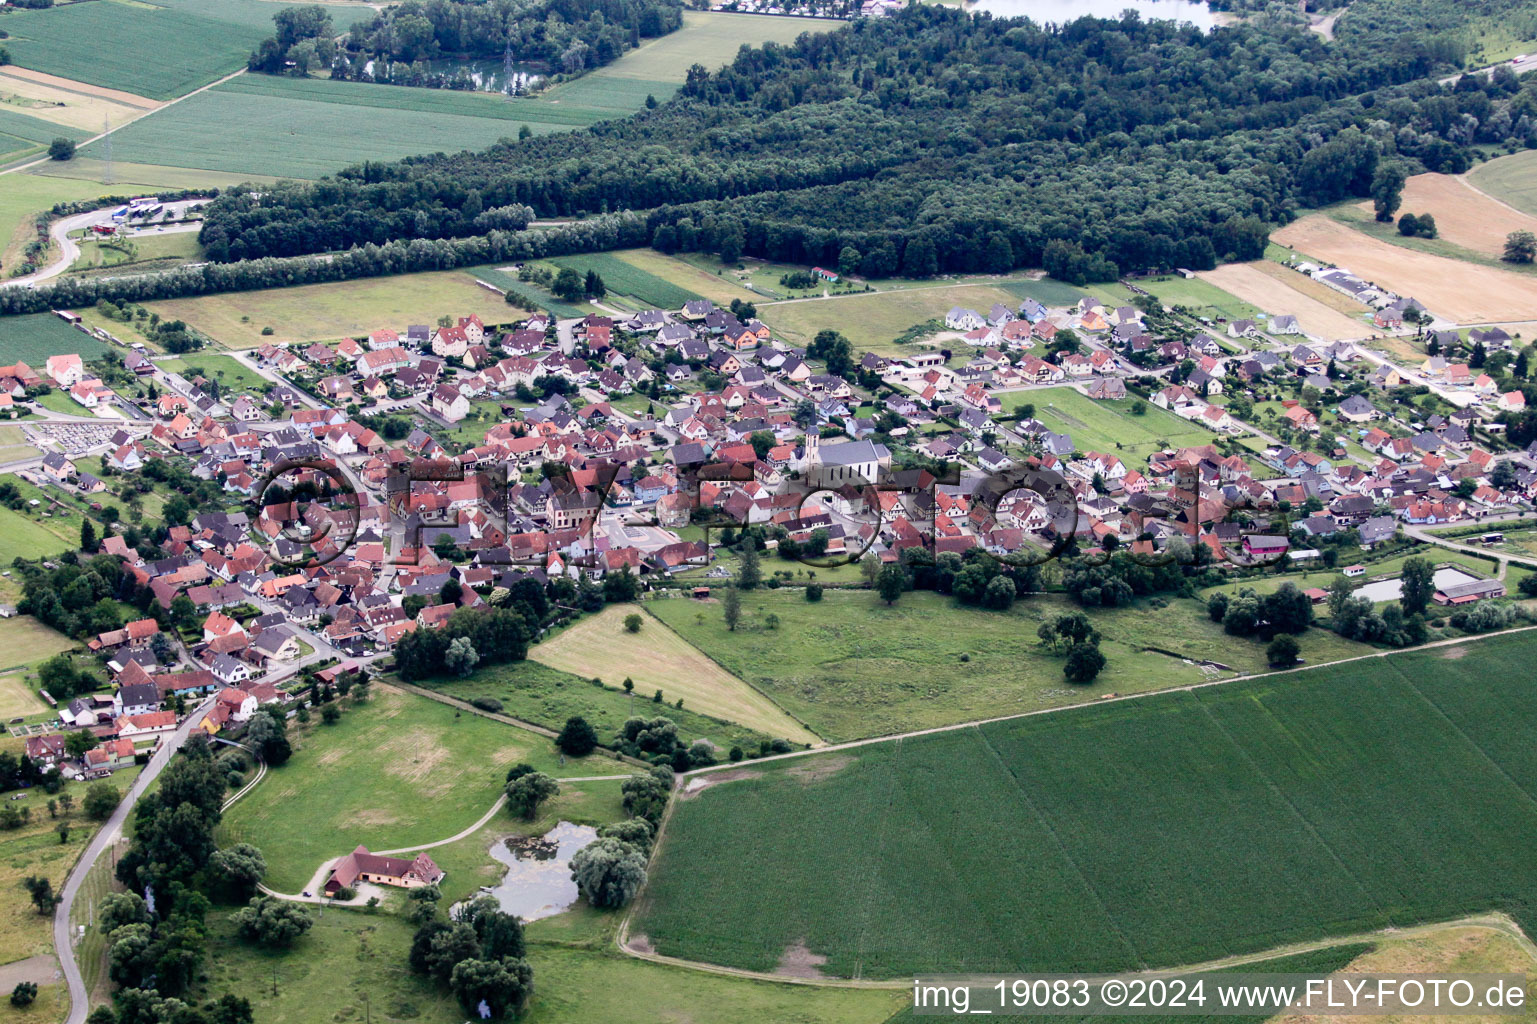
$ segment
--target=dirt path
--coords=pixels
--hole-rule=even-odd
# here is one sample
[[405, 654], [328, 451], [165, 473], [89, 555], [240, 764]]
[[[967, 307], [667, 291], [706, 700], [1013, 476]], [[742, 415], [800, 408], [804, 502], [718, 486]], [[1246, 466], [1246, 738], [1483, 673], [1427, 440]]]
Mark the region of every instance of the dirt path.
[[53, 955], [40, 954], [0, 966], [0, 991], [9, 991], [22, 982], [30, 982], [40, 985], [52, 984], [60, 978], [60, 971], [58, 961]]

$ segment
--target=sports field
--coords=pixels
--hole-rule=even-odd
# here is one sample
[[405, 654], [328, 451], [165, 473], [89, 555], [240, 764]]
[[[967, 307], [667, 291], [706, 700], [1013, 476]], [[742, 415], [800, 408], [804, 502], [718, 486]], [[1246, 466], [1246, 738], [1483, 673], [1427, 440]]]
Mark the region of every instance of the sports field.
[[269, 866], [267, 883], [280, 892], [298, 892], [322, 862], [362, 844], [378, 851], [443, 840], [478, 821], [501, 793], [507, 768], [524, 761], [552, 775], [602, 775], [627, 773], [617, 762], [594, 756], [558, 766], [553, 745], [543, 737], [421, 697], [377, 686], [368, 705], [347, 706], [339, 725], [319, 725], [319, 716], [306, 726], [291, 725], [290, 737], [297, 751], [286, 765], [270, 770], [263, 782], [230, 809], [221, 827], [220, 843], [248, 841], [262, 848]]
[[758, 306], [760, 317], [771, 326], [776, 335], [798, 345], [808, 344], [819, 331], [830, 328], [842, 332], [859, 352], [870, 351], [897, 357], [911, 350], [892, 341], [917, 324], [942, 317], [957, 304], [984, 312], [997, 302], [1016, 309], [1020, 300], [999, 285], [935, 285], [906, 289], [845, 296], [764, 303]]
[[1324, 214], [1307, 215], [1272, 234], [1274, 241], [1346, 268], [1363, 278], [1423, 302], [1432, 312], [1463, 324], [1537, 319], [1537, 278], [1447, 257], [1417, 251], [1377, 239]]
[[[650, 698], [659, 688], [668, 704], [682, 697], [687, 707], [723, 720], [737, 722], [767, 735], [800, 743], [813, 743], [818, 738], [785, 713], [770, 700], [700, 652], [670, 628], [648, 615], [639, 633], [630, 634], [622, 626], [626, 616], [640, 610], [636, 605], [611, 606], [529, 649], [529, 659], [587, 679], [598, 677], [611, 686], [629, 676], [641, 698]], [[647, 714], [644, 704], [636, 713]]]
[[[1060, 657], [1042, 648], [1036, 634], [1040, 622], [1077, 609], [1062, 597], [1031, 597], [1005, 613], [963, 607], [948, 597], [929, 592], [910, 592], [889, 608], [868, 590], [827, 590], [821, 603], [807, 603], [799, 587], [745, 594], [742, 621], [735, 632], [727, 630], [719, 606], [681, 599], [650, 602], [646, 607], [714, 661], [761, 690], [830, 742], [844, 741], [1083, 702], [1114, 693], [1143, 692], [1266, 669], [1263, 643], [1226, 636], [1196, 601], [1174, 600], [1161, 610], [1146, 606], [1095, 610], [1093, 617], [1108, 663], [1098, 680], [1084, 687], [1065, 682]], [[1305, 656], [1313, 663], [1351, 657], [1371, 650], [1316, 628], [1299, 637]], [[779, 616], [778, 629], [766, 627], [768, 614]]]
[[659, 308], [677, 311], [687, 302], [700, 298], [700, 295], [644, 268], [633, 256], [646, 250], [628, 250], [614, 253], [597, 253], [556, 258], [548, 261], [558, 267], [572, 267], [583, 273], [594, 269], [602, 278], [609, 295], [633, 299], [641, 308]]
[[1467, 174], [1467, 180], [1477, 189], [1531, 216], [1537, 216], [1537, 152], [1524, 151], [1480, 164]]
[[[488, 324], [508, 322], [519, 314], [496, 293], [475, 285], [473, 275], [462, 271], [442, 271], [195, 297], [149, 303], [145, 306], [166, 319], [183, 319], [231, 349], [254, 348], [264, 343], [336, 339], [348, 336], [364, 336], [380, 328], [400, 329], [411, 323], [434, 324], [439, 316], [477, 314]], [[262, 327], [273, 327], [273, 335], [261, 335]]]
[[[242, 68], [254, 47], [273, 33], [273, 14], [287, 5], [260, 0], [160, 0], [155, 4], [114, 0], [68, 4], [49, 9], [18, 11], [6, 16], [7, 46], [16, 65], [53, 75], [161, 100], [172, 99]], [[373, 11], [364, 4], [327, 4], [337, 32], [344, 32], [355, 20], [373, 17]]]
[[1064, 387], [1008, 393], [1002, 396], [1005, 410], [1014, 411], [1024, 404], [1034, 404], [1034, 417], [1055, 431], [1071, 434], [1076, 449], [1082, 452], [1097, 451], [1115, 455], [1143, 469], [1148, 455], [1166, 446], [1179, 447], [1199, 446], [1214, 443], [1216, 434], [1144, 401], [1144, 413], [1139, 416], [1130, 412], [1137, 400], [1094, 401], [1072, 387]]
[[758, 765], [675, 806], [634, 928], [663, 953], [763, 971], [799, 942], [828, 959], [823, 971], [841, 976], [896, 977], [923, 971], [1106, 970], [1196, 962], [1308, 940], [1501, 909], [1530, 930], [1537, 893], [1528, 864], [1537, 832], [1537, 717], [1525, 695], [1535, 638], [1520, 634], [1281, 676], [1043, 715], [928, 737]]

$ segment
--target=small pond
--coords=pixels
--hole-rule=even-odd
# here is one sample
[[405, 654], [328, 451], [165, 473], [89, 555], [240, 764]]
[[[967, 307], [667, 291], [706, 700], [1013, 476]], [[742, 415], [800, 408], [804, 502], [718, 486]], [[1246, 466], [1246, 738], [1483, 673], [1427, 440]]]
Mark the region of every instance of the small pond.
[[473, 82], [476, 91], [517, 94], [524, 93], [544, 82], [545, 75], [542, 67], [531, 64], [513, 63], [510, 79], [502, 59], [483, 59], [453, 60], [448, 59], [432, 60], [424, 62], [430, 72], [449, 75], [463, 73]]
[[559, 914], [575, 903], [579, 895], [575, 882], [571, 880], [570, 861], [574, 855], [598, 837], [595, 828], [562, 821], [541, 837], [512, 837], [493, 845], [490, 852], [494, 859], [508, 867], [501, 882], [494, 886], [484, 887], [478, 895], [490, 895], [496, 898], [502, 910], [515, 915], [527, 922]]
[[1216, 23], [1215, 16], [1205, 3], [1188, 0], [979, 0], [974, 4], [968, 4], [967, 9], [987, 12], [999, 18], [1026, 17], [1041, 25], [1048, 23], [1062, 24], [1083, 16], [1090, 15], [1102, 18], [1118, 18], [1125, 9], [1135, 10], [1146, 20], [1162, 19], [1188, 22], [1204, 29], [1211, 29]]

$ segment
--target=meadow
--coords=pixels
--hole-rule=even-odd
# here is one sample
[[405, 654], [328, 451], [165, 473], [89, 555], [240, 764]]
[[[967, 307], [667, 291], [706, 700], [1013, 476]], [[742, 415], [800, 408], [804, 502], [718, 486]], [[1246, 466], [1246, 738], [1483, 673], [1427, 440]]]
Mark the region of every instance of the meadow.
[[1537, 720], [1526, 697], [1534, 635], [1515, 634], [1454, 646], [1015, 720], [912, 740], [752, 766], [748, 777], [712, 786], [676, 805], [633, 927], [661, 953], [767, 970], [798, 940], [827, 959], [827, 974], [893, 978], [915, 972], [1014, 970], [1095, 971], [1195, 963], [1310, 940], [1503, 909], [1530, 931], [1536, 896], [1528, 853], [1537, 836]]
[[72, 639], [44, 624], [30, 615], [19, 615], [0, 620], [0, 670], [33, 664], [76, 646]]
[[78, 546], [78, 525], [73, 526], [74, 538], [65, 536], [70, 530], [66, 525], [58, 524], [6, 507], [0, 507], [0, 565], [9, 566], [16, 557], [31, 559], [54, 556]]
[[[16, 65], [53, 75], [162, 100], [178, 97], [242, 68], [252, 49], [273, 32], [273, 15], [285, 5], [259, 0], [161, 0], [156, 4], [111, 1], [69, 4], [49, 9], [18, 11], [7, 15], [4, 26], [12, 38], [6, 41]], [[373, 17], [373, 11], [364, 4], [328, 4], [338, 34], [357, 20]]]
[[677, 311], [687, 302], [700, 298], [699, 294], [649, 271], [631, 260], [633, 250], [613, 253], [597, 253], [556, 258], [546, 261], [560, 268], [571, 267], [585, 274], [588, 270], [596, 271], [602, 278], [609, 295], [632, 299], [641, 308], [657, 308]]
[[[574, 945], [536, 938], [548, 925], [543, 920], [530, 927], [528, 955], [536, 977], [534, 998], [520, 1020], [532, 1024], [579, 1021], [585, 1024], [665, 1024], [682, 1020], [698, 1024], [729, 1024], [749, 1020], [827, 1024], [881, 1024], [902, 1006], [904, 991], [823, 989], [729, 977], [639, 961], [615, 951], [606, 939], [611, 923]], [[422, 1024], [461, 1024], [466, 1016], [453, 997], [405, 968], [413, 927], [402, 917], [332, 908], [316, 918], [315, 926], [289, 950], [269, 950], [242, 943], [234, 935], [224, 909], [211, 914], [206, 996], [232, 990], [249, 998], [257, 1018], [267, 1024], [309, 1024], [317, 1020], [413, 1021]], [[579, 917], [578, 911], [548, 921]]]
[[40, 373], [49, 355], [74, 352], [80, 354], [87, 361], [97, 359], [107, 348], [106, 344], [73, 327], [51, 313], [0, 317], [0, 351], [6, 364], [16, 361], [26, 362]]
[[1096, 451], [1113, 454], [1143, 466], [1148, 455], [1168, 445], [1176, 447], [1199, 446], [1214, 443], [1216, 435], [1165, 410], [1145, 402], [1143, 415], [1134, 415], [1131, 410], [1137, 399], [1114, 401], [1094, 401], [1070, 386], [1010, 393], [1002, 396], [1005, 409], [1012, 412], [1025, 404], [1035, 405], [1034, 417], [1055, 431], [1070, 434], [1077, 449], [1082, 452]]
[[1468, 181], [1477, 189], [1532, 216], [1537, 216], [1537, 153], [1524, 151], [1479, 164], [1467, 176]]
[[631, 677], [641, 698], [649, 698], [660, 689], [667, 704], [683, 698], [685, 707], [722, 720], [735, 722], [775, 738], [785, 738], [797, 743], [813, 743], [817, 738], [764, 695], [708, 657], [662, 621], [645, 615], [639, 633], [627, 633], [622, 621], [640, 607], [622, 604], [585, 618], [529, 649], [529, 660], [588, 679], [598, 677], [611, 686]]
[[[1225, 635], [1196, 601], [1176, 600], [1159, 610], [1148, 606], [1094, 611], [1108, 665], [1095, 682], [1084, 687], [1065, 682], [1061, 658], [1042, 648], [1036, 634], [1041, 621], [1076, 609], [1064, 598], [1043, 595], [1018, 602], [1009, 613], [962, 607], [951, 598], [929, 592], [910, 592], [889, 608], [866, 590], [827, 590], [819, 603], [806, 602], [800, 587], [744, 594], [743, 620], [734, 633], [726, 628], [719, 606], [678, 599], [650, 602], [646, 607], [721, 666], [756, 687], [828, 741], [837, 742], [1080, 703], [1114, 693], [1126, 694], [1192, 684], [1237, 673], [1265, 671], [1264, 644]], [[1371, 651], [1316, 628], [1299, 638], [1309, 661], [1330, 661]], [[769, 613], [779, 616], [778, 629], [766, 626]], [[1201, 667], [1194, 662], [1215, 662], [1227, 668]]]
[[289, 763], [271, 770], [261, 784], [229, 810], [220, 829], [220, 843], [250, 842], [262, 848], [269, 866], [267, 883], [280, 892], [296, 892], [303, 888], [323, 861], [344, 853], [360, 843], [374, 849], [401, 848], [445, 839], [481, 818], [501, 792], [506, 768], [523, 761], [555, 776], [621, 774], [628, 770], [597, 755], [558, 766], [553, 745], [546, 738], [418, 696], [380, 686], [365, 706], [349, 706], [337, 726], [310, 725], [289, 730], [296, 750]]
[[264, 393], [271, 382], [230, 356], [203, 352], [199, 352], [180, 358], [160, 359], [155, 363], [158, 369], [177, 374], [189, 380], [197, 376], [207, 377], [221, 385], [221, 393], [248, 393], [254, 396]]
[[[269, 342], [312, 341], [364, 336], [380, 328], [402, 329], [410, 323], [434, 324], [440, 316], [478, 314], [488, 324], [507, 322], [519, 315], [499, 295], [475, 284], [474, 275], [463, 271], [440, 271], [213, 295], [146, 303], [146, 307], [168, 319], [183, 319], [230, 349], [248, 349]], [[264, 326], [274, 329], [270, 336], [261, 333]], [[0, 319], [0, 331], [9, 322]]]
[[1016, 309], [1020, 300], [1000, 285], [952, 284], [866, 293], [858, 295], [759, 303], [759, 316], [773, 328], [776, 335], [801, 346], [809, 343], [821, 329], [836, 329], [849, 338], [857, 352], [870, 351], [889, 356], [901, 356], [911, 350], [893, 341], [915, 325], [943, 316], [956, 305], [973, 308], [984, 313], [996, 302]]
[[87, 137], [85, 132], [47, 121], [16, 110], [0, 108], [0, 164], [7, 163], [44, 151], [54, 138], [62, 137], [77, 141]]
[[460, 699], [493, 698], [502, 702], [504, 714], [558, 731], [571, 716], [582, 716], [595, 727], [602, 742], [610, 742], [628, 717], [665, 717], [678, 723], [680, 735], [690, 742], [703, 737], [722, 750], [735, 745], [756, 750], [760, 739], [773, 737], [696, 712], [687, 700], [683, 709], [652, 702], [652, 692], [625, 693], [621, 678], [605, 678], [600, 686], [590, 680], [531, 660], [478, 668], [468, 679], [434, 681], [431, 688]]

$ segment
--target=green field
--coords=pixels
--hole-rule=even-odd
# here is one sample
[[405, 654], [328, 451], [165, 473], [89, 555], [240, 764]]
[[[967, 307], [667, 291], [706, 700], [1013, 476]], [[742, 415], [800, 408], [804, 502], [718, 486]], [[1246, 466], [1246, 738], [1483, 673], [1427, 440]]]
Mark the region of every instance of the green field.
[[313, 722], [295, 738], [296, 754], [229, 810], [221, 827], [221, 843], [247, 841], [262, 847], [269, 866], [267, 883], [280, 892], [298, 892], [323, 862], [361, 843], [377, 851], [446, 839], [481, 818], [501, 792], [506, 768], [522, 760], [554, 775], [601, 775], [625, 773], [617, 763], [595, 756], [558, 766], [553, 745], [543, 737], [398, 690], [379, 689], [366, 706], [349, 708], [338, 725], [329, 727]]
[[221, 394], [225, 393], [258, 395], [264, 393], [272, 382], [244, 366], [231, 356], [208, 353], [195, 353], [186, 357], [159, 360], [155, 363], [158, 369], [178, 374], [189, 380], [200, 375], [213, 379], [221, 385]]
[[698, 299], [700, 295], [652, 273], [629, 261], [627, 252], [613, 253], [598, 253], [556, 258], [547, 261], [559, 267], [572, 267], [585, 274], [589, 270], [594, 270], [600, 275], [609, 294], [633, 299], [642, 308], [680, 309], [686, 302]]
[[1478, 189], [1526, 213], [1537, 216], [1537, 152], [1524, 151], [1478, 165], [1468, 173], [1468, 180]]
[[25, 362], [41, 374], [48, 355], [78, 353], [87, 361], [97, 358], [107, 349], [107, 345], [77, 329], [50, 313], [0, 317], [0, 363]]
[[81, 253], [69, 269], [70, 274], [93, 275], [102, 270], [118, 271], [130, 267], [136, 272], [149, 272], [173, 268], [191, 262], [204, 260], [204, 254], [195, 231], [178, 231], [166, 233], [104, 239], [79, 238]]
[[1087, 294], [1085, 289], [1050, 278], [1043, 278], [1038, 280], [1015, 281], [1002, 284], [1003, 288], [1019, 299], [1032, 298], [1045, 305], [1063, 307], [1076, 305], [1080, 298]]
[[[475, 284], [475, 275], [461, 271], [440, 271], [203, 296], [146, 303], [147, 308], [167, 319], [182, 319], [231, 349], [253, 348], [269, 342], [329, 340], [350, 336], [361, 337], [381, 328], [401, 329], [409, 323], [433, 324], [442, 315], [463, 316], [476, 313], [487, 325], [508, 322], [521, 316], [497, 294]], [[262, 335], [263, 327], [273, 327], [273, 335]], [[0, 319], [0, 331], [8, 323]]]
[[1263, 314], [1262, 310], [1199, 278], [1186, 279], [1175, 275], [1165, 277], [1136, 279], [1136, 285], [1154, 296], [1165, 306], [1184, 306], [1197, 316], [1231, 319], [1255, 319]]
[[[900, 991], [825, 989], [733, 978], [643, 962], [620, 954], [604, 941], [610, 928], [601, 924], [575, 946], [535, 937], [548, 928], [545, 920], [530, 926], [528, 956], [534, 971], [535, 996], [521, 1020], [530, 1024], [677, 1024], [738, 1024], [744, 1020], [792, 1024], [881, 1024], [900, 1008], [907, 995]], [[292, 950], [272, 952], [236, 940], [224, 910], [211, 915], [206, 997], [233, 991], [250, 999], [256, 1018], [266, 1024], [309, 1024], [321, 1020], [461, 1024], [467, 1016], [450, 995], [405, 968], [413, 927], [396, 915], [328, 909]], [[574, 912], [548, 921], [580, 916]]]
[[[31, 615], [20, 615], [0, 620], [0, 670], [12, 669], [18, 666], [30, 665], [77, 646], [69, 637], [45, 625]], [[9, 526], [0, 527], [7, 530]]]
[[54, 138], [63, 137], [78, 141], [88, 136], [82, 131], [9, 110], [0, 109], [0, 165], [43, 151]]
[[1015, 309], [1019, 300], [1000, 283], [934, 285], [846, 296], [759, 303], [759, 315], [779, 336], [796, 344], [808, 344], [823, 328], [840, 330], [859, 352], [871, 351], [890, 356], [901, 356], [911, 350], [893, 342], [911, 327], [945, 315], [950, 308], [959, 305], [985, 312], [993, 303], [1004, 303]]
[[[869, 590], [828, 590], [821, 603], [807, 603], [799, 588], [748, 594], [743, 598], [743, 622], [734, 633], [726, 629], [719, 607], [681, 599], [649, 602], [647, 608], [718, 663], [763, 692], [826, 739], [834, 742], [1044, 709], [1101, 697], [1187, 685], [1230, 674], [1265, 671], [1263, 643], [1226, 636], [1196, 601], [1174, 600], [1165, 608], [1096, 609], [1092, 615], [1109, 665], [1091, 686], [1066, 684], [1060, 658], [1041, 649], [1036, 633], [1040, 621], [1074, 609], [1064, 598], [1040, 596], [1019, 602], [1007, 613], [969, 609], [932, 592], [910, 592], [889, 609]], [[1317, 628], [1299, 638], [1310, 661], [1330, 661], [1371, 651]], [[762, 622], [770, 611], [781, 619], [778, 629], [768, 630]], [[1184, 658], [1228, 666], [1204, 670]]]
[[1035, 406], [1034, 416], [1053, 430], [1070, 434], [1077, 449], [1082, 452], [1096, 451], [1116, 455], [1139, 468], [1145, 468], [1147, 455], [1164, 447], [1159, 441], [1175, 447], [1199, 446], [1214, 443], [1216, 434], [1146, 402], [1144, 415], [1133, 415], [1130, 410], [1137, 400], [1095, 401], [1068, 386], [1048, 389], [1009, 393], [1002, 396], [1005, 410], [1012, 411], [1027, 403]]
[[919, 972], [1015, 970], [1091, 971], [1192, 963], [1313, 939], [1502, 908], [1531, 930], [1536, 896], [1529, 851], [1537, 836], [1537, 718], [1526, 695], [1536, 637], [1519, 634], [1353, 664], [1015, 720], [908, 741], [754, 766], [755, 776], [709, 788], [675, 807], [635, 925], [663, 953], [753, 969], [771, 969], [787, 946], [803, 940], [832, 974], [890, 978]]
[[[286, 5], [260, 0], [160, 0], [156, 4], [111, 0], [86, 3], [73, 3], [49, 9], [12, 12], [5, 17], [6, 43], [17, 66], [161, 100], [178, 97], [243, 67], [249, 54], [262, 39], [273, 34], [272, 16]], [[338, 33], [346, 30], [353, 21], [373, 17], [373, 11], [364, 4], [327, 4]]]
[[504, 713], [517, 719], [559, 730], [571, 716], [582, 716], [594, 726], [603, 742], [609, 743], [627, 718], [664, 716], [678, 724], [680, 733], [689, 742], [703, 737], [723, 750], [735, 745], [756, 749], [759, 739], [771, 737], [685, 709], [652, 703], [649, 691], [630, 695], [621, 688], [622, 679], [607, 679], [598, 687], [588, 679], [529, 660], [500, 665], [481, 667], [470, 678], [432, 683], [433, 689], [463, 699], [494, 698], [502, 702]]
[[[586, 302], [569, 303], [557, 298], [533, 282], [521, 281], [510, 269], [491, 266], [468, 268], [466, 273], [500, 289], [517, 293], [535, 302], [540, 310], [548, 312], [558, 317], [581, 317], [597, 310]], [[505, 317], [521, 319], [528, 315], [519, 307], [508, 307]]]
[[[63, 534], [71, 532], [70, 526], [58, 524], [44, 525], [27, 514], [0, 506], [0, 565], [9, 566], [16, 557], [33, 559], [57, 555], [78, 545], [78, 540], [67, 539]], [[79, 527], [75, 524], [72, 530], [77, 538]]]
[[[564, 109], [556, 117], [547, 104], [486, 94], [250, 75], [244, 75], [127, 125], [112, 136], [113, 157], [141, 164], [180, 166], [246, 174], [316, 178], [364, 160], [389, 161], [416, 154], [486, 148], [501, 138], [516, 136], [522, 123], [539, 133], [568, 130], [597, 118]], [[82, 157], [100, 157], [100, 143], [83, 148]], [[228, 144], [209, 145], [210, 134], [221, 135]]]

